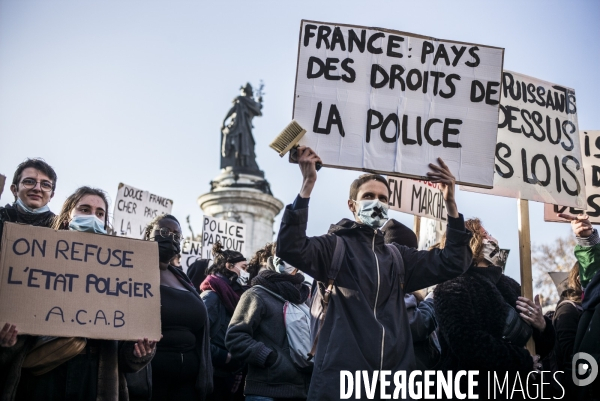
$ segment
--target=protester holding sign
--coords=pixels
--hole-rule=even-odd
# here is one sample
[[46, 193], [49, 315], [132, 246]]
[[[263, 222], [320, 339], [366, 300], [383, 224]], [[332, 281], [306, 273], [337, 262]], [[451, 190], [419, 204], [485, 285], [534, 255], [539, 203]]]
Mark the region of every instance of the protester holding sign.
[[[0, 355], [1, 369], [6, 374], [0, 398], [4, 400], [20, 399], [29, 400], [62, 400], [67, 399], [90, 400], [113, 400], [127, 397], [124, 373], [138, 371], [151, 361], [157, 344], [147, 339], [131, 342], [122, 342], [111, 340], [99, 340], [80, 338], [65, 338], [37, 336], [18, 336], [16, 344], [4, 341], [8, 323], [0, 333]], [[82, 187], [66, 199], [60, 214], [55, 218], [55, 228], [61, 230], [83, 231], [104, 234], [107, 221], [108, 202], [103, 190]], [[54, 348], [59, 342], [63, 345], [59, 351]], [[57, 358], [57, 362], [49, 365], [48, 361]]]
[[218, 242], [213, 245], [212, 251], [213, 257], [213, 264], [207, 271], [208, 275], [200, 286], [202, 299], [206, 305], [210, 322], [211, 352], [214, 371], [214, 392], [211, 399], [216, 401], [240, 399], [243, 395], [243, 388], [240, 384], [242, 377], [242, 370], [244, 363], [230, 354], [225, 344], [225, 338], [227, 329], [241, 296], [247, 287], [247, 260], [240, 252], [223, 249], [222, 244]]
[[[579, 379], [576, 383], [577, 400], [585, 400], [596, 399], [600, 393], [600, 382], [597, 378], [600, 359], [600, 344], [598, 340], [600, 336], [600, 237], [597, 230], [593, 228], [588, 215], [582, 214], [575, 216], [564, 214], [558, 216], [571, 221], [572, 228], [577, 240], [577, 244], [575, 248], [575, 254], [580, 266], [580, 282], [584, 292], [581, 305], [583, 309], [580, 319], [573, 347], [574, 358], [571, 365], [579, 371], [582, 367], [581, 359], [587, 363], [590, 374], [585, 378]], [[576, 357], [580, 353], [585, 356]], [[596, 367], [595, 372], [593, 367], [594, 363]]]
[[[303, 178], [302, 188], [293, 205], [287, 206], [277, 240], [277, 254], [284, 260], [322, 282], [328, 283], [332, 290], [327, 313], [319, 335], [315, 358], [315, 367], [308, 396], [309, 399], [328, 400], [339, 399], [340, 389], [333, 383], [339, 383], [341, 370], [368, 370], [411, 371], [416, 367], [404, 298], [404, 293], [427, 287], [460, 275], [467, 269], [471, 261], [471, 252], [468, 244], [471, 234], [466, 231], [454, 199], [455, 178], [440, 158], [440, 166], [430, 165], [429, 177], [440, 184], [446, 203], [449, 224], [448, 233], [448, 245], [444, 250], [418, 251], [404, 246], [384, 244], [384, 236], [379, 229], [387, 218], [389, 188], [386, 180], [381, 176], [373, 174], [363, 175], [352, 183], [347, 206], [353, 214], [355, 220], [344, 219], [330, 229], [330, 235], [307, 238], [308, 202], [317, 178], [316, 163], [322, 161], [311, 148], [299, 147], [298, 160]], [[337, 241], [338, 236], [346, 245], [338, 275], [332, 282], [328, 275]]]
[[15, 198], [14, 204], [0, 207], [0, 239], [3, 231], [4, 222], [15, 222], [37, 226], [49, 227], [52, 223], [54, 216], [47, 205], [54, 195], [56, 184], [57, 176], [53, 168], [41, 159], [28, 159], [17, 166], [10, 189]]
[[182, 236], [180, 224], [174, 216], [166, 214], [157, 217], [150, 222], [144, 232], [144, 240], [158, 242], [159, 256], [161, 307], [161, 317], [163, 338], [158, 345], [156, 355], [152, 362], [152, 400], [205, 400], [212, 391], [212, 366], [210, 362], [209, 326], [206, 308], [188, 277], [179, 269], [169, 263], [180, 251]]
[[[535, 304], [526, 298], [520, 297], [521, 287], [516, 281], [504, 275], [502, 269], [498, 264], [499, 247], [497, 242], [483, 227], [479, 219], [470, 219], [465, 222], [466, 227], [474, 234], [470, 244], [473, 254], [473, 262], [466, 274], [436, 286], [434, 293], [434, 304], [440, 332], [439, 336], [442, 353], [437, 369], [454, 371], [474, 369], [518, 373], [526, 375], [530, 372], [543, 370], [539, 359], [551, 351], [554, 344], [554, 332], [550, 320], [544, 317], [537, 296]], [[539, 355], [531, 355], [524, 347], [532, 334]]]

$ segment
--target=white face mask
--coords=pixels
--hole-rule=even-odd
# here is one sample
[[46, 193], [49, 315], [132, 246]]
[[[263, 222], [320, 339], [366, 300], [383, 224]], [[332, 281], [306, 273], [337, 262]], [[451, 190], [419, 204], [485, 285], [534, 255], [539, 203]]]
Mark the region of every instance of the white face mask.
[[247, 285], [250, 275], [249, 273], [243, 270], [240, 270], [238, 274], [237, 282], [241, 285]]
[[358, 205], [358, 210], [356, 214], [364, 224], [371, 226], [373, 228], [378, 228], [384, 225], [388, 218], [388, 213], [389, 205], [383, 203], [378, 200], [361, 200], [359, 201], [353, 201]]
[[497, 240], [492, 237], [489, 239], [483, 239], [483, 255], [484, 259], [491, 263], [492, 265], [496, 266], [500, 266], [500, 249]]

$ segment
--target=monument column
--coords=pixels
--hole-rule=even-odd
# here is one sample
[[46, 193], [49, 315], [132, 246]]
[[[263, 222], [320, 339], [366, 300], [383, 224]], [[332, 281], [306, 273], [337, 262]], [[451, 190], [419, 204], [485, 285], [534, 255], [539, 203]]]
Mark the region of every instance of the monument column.
[[233, 105], [227, 114], [222, 124], [221, 159], [221, 173], [210, 182], [211, 188], [209, 192], [198, 197], [198, 204], [205, 214], [218, 218], [246, 224], [247, 229], [246, 250], [248, 259], [259, 249], [267, 243], [273, 241], [273, 226], [275, 217], [283, 208], [283, 203], [272, 195], [269, 184], [257, 164], [254, 149], [255, 142], [252, 133], [252, 119], [256, 116], [261, 116], [262, 102], [261, 89], [255, 100], [251, 84], [246, 84], [241, 90], [241, 95], [234, 99]]

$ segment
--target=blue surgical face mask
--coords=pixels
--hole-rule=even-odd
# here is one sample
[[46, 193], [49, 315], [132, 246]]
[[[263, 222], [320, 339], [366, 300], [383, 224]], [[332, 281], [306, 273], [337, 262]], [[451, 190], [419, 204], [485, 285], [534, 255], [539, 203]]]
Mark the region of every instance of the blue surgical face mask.
[[73, 231], [88, 232], [96, 233], [101, 234], [106, 234], [105, 226], [104, 222], [94, 215], [77, 215], [72, 218], [69, 224], [69, 229]]
[[35, 209], [33, 209], [29, 207], [19, 198], [17, 198], [16, 202], [15, 202], [18, 207], [23, 211], [30, 214], [39, 214], [47, 212], [50, 210], [47, 204], [39, 208]]
[[356, 214], [361, 221], [365, 224], [373, 228], [378, 228], [383, 226], [388, 218], [388, 212], [389, 206], [386, 204], [384, 204], [378, 200], [363, 200], [359, 201], [354, 201], [358, 206], [358, 210]]

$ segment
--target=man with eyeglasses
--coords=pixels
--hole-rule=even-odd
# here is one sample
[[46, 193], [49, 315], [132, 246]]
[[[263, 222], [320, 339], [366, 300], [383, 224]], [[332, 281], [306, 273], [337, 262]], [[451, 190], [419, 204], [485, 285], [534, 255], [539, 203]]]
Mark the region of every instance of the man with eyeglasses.
[[55, 215], [50, 210], [48, 206], [49, 201], [54, 195], [57, 177], [53, 168], [41, 159], [36, 158], [34, 159], [27, 159], [18, 166], [14, 174], [12, 183], [10, 187], [11, 191], [15, 197], [15, 201], [12, 205], [8, 204], [4, 207], [0, 207], [0, 238], [1, 238], [4, 226], [4, 222], [14, 222], [36, 226], [50, 227]]

